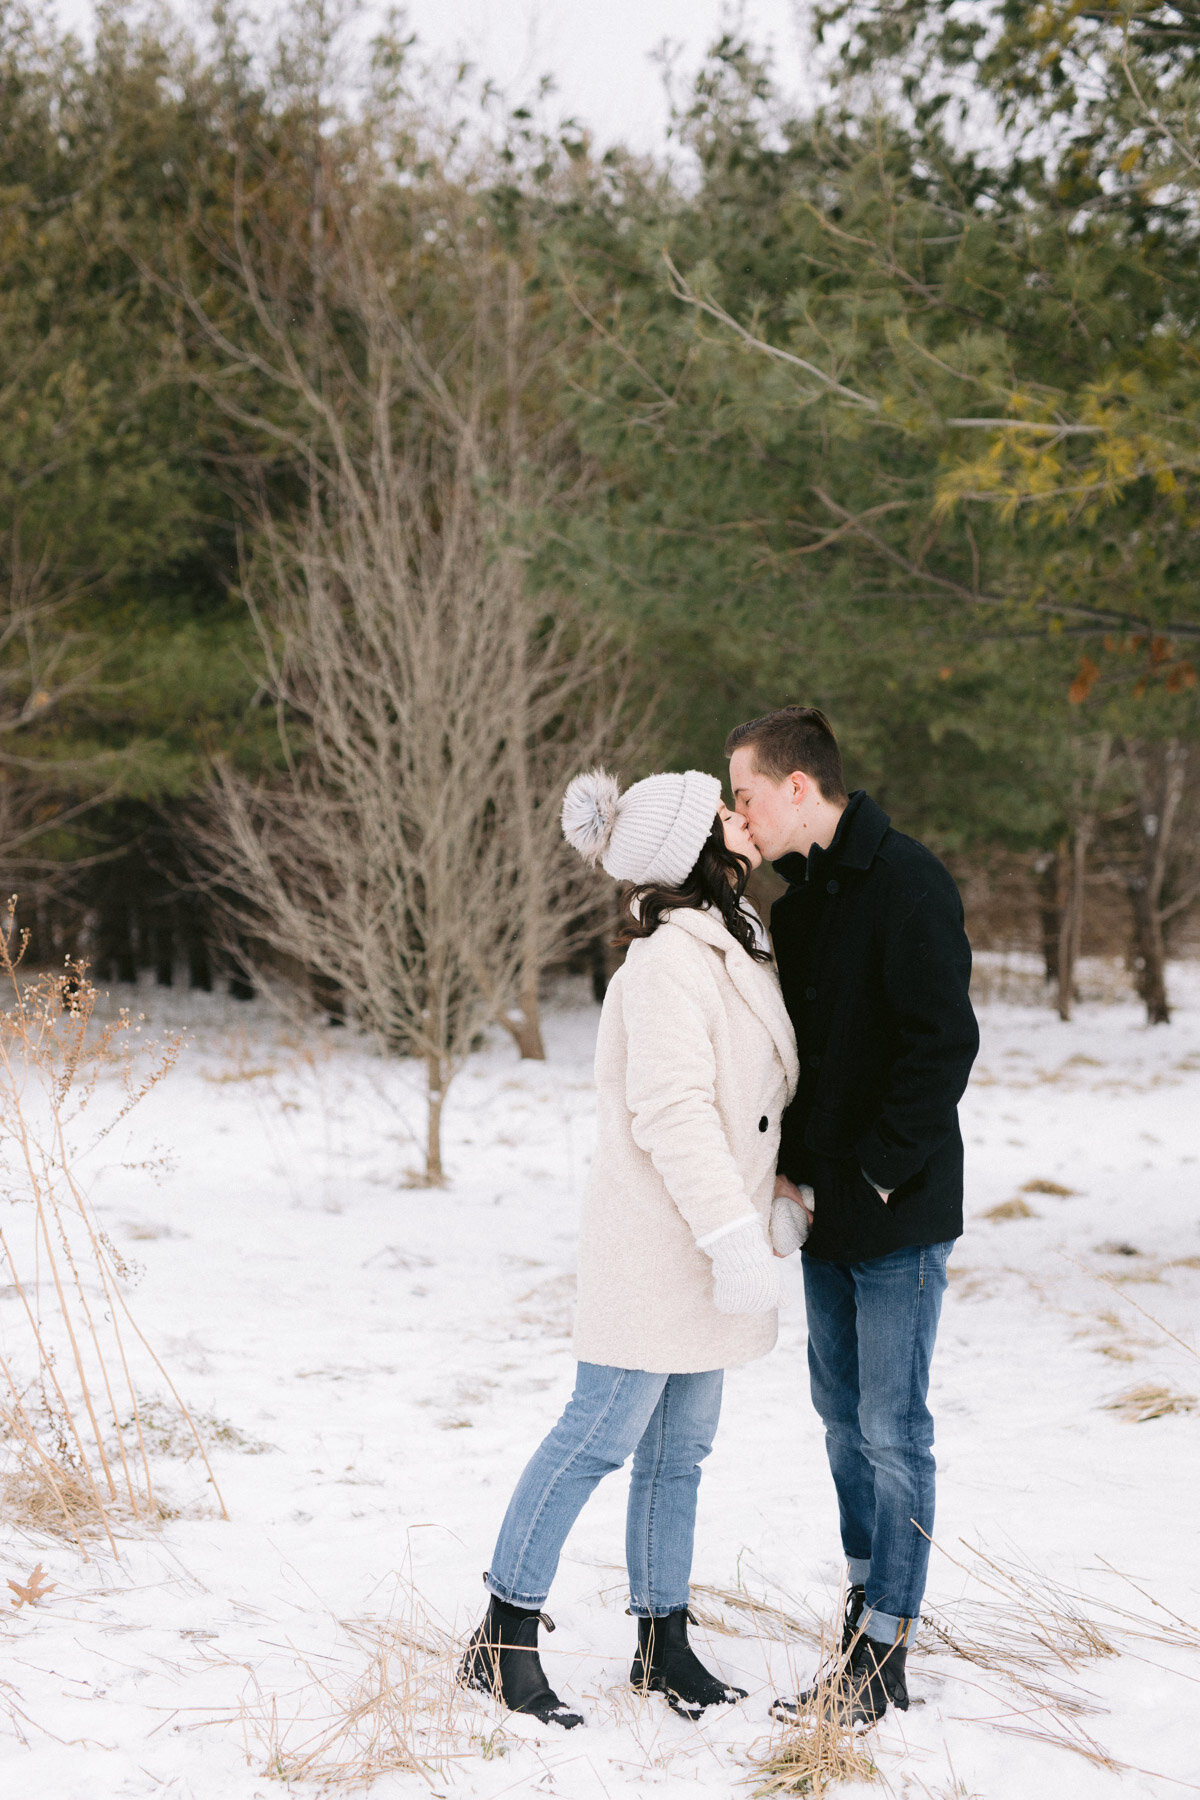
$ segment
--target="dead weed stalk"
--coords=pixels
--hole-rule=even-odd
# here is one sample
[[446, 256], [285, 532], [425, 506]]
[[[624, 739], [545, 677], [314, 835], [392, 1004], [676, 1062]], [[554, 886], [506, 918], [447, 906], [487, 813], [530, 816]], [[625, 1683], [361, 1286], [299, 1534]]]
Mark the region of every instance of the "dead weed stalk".
[[[777, 1795], [812, 1795], [817, 1800], [837, 1783], [874, 1780], [879, 1772], [862, 1735], [855, 1731], [850, 1701], [836, 1679], [847, 1660], [826, 1630], [818, 1642], [823, 1669], [812, 1704], [762, 1753], [754, 1757], [754, 1800]], [[844, 1594], [838, 1615], [844, 1612]]]
[[1017, 1705], [986, 1721], [994, 1729], [1071, 1752], [1111, 1772], [1153, 1773], [1115, 1759], [1079, 1721], [1108, 1711], [1098, 1697], [1065, 1678], [1093, 1660], [1119, 1655], [1130, 1643], [1141, 1641], [1194, 1650], [1200, 1642], [1200, 1630], [1162, 1606], [1121, 1572], [1104, 1565], [1151, 1604], [1152, 1612], [1137, 1612], [1070, 1587], [1017, 1560], [1000, 1559], [964, 1543], [965, 1561], [935, 1543], [937, 1550], [985, 1591], [985, 1597], [966, 1596], [949, 1608], [927, 1607], [921, 1625], [949, 1650], [981, 1670], [1000, 1676], [1021, 1696]]
[[462, 1699], [455, 1682], [459, 1649], [450, 1633], [432, 1619], [410, 1583], [404, 1583], [388, 1616], [337, 1621], [343, 1644], [335, 1658], [297, 1656], [304, 1682], [289, 1695], [256, 1695], [240, 1709], [247, 1748], [267, 1776], [287, 1783], [305, 1781], [326, 1789], [364, 1789], [387, 1771], [417, 1775], [432, 1786], [435, 1778], [446, 1781], [451, 1763], [473, 1754], [457, 1718]]
[[691, 1587], [690, 1610], [697, 1625], [723, 1635], [765, 1639], [784, 1643], [793, 1642], [820, 1647], [822, 1640], [822, 1629], [819, 1620], [806, 1621], [764, 1599], [757, 1598], [744, 1588], [732, 1588], [695, 1583]]
[[0, 1263], [7, 1275], [8, 1295], [18, 1303], [17, 1322], [0, 1340], [0, 1483], [9, 1517], [21, 1525], [73, 1537], [86, 1558], [86, 1540], [103, 1535], [116, 1555], [115, 1527], [160, 1516], [135, 1380], [150, 1371], [166, 1385], [218, 1491], [201, 1439], [187, 1407], [131, 1314], [124, 1291], [133, 1272], [94, 1216], [78, 1177], [81, 1159], [107, 1138], [175, 1064], [180, 1041], [139, 1044], [140, 1024], [124, 1009], [108, 1024], [94, 1021], [98, 993], [80, 963], [26, 978], [11, 900], [0, 928], [0, 980], [9, 1001], [0, 1012], [0, 1199], [8, 1201], [10, 1216], [0, 1234]]

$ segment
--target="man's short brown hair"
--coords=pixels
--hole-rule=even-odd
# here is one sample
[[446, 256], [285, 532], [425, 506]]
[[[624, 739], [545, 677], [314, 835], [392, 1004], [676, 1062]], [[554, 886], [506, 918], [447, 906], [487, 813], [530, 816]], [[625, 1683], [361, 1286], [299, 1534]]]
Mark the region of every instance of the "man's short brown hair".
[[728, 759], [738, 748], [752, 748], [756, 769], [778, 783], [799, 770], [815, 780], [825, 800], [844, 802], [847, 798], [840, 751], [834, 731], [825, 715], [818, 708], [790, 705], [736, 727], [726, 739], [725, 754]]

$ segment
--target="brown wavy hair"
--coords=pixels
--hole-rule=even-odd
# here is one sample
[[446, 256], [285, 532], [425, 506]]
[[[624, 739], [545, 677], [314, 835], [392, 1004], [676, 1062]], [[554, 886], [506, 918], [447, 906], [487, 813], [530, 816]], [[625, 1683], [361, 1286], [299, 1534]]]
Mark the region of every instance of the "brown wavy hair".
[[717, 814], [694, 867], [677, 887], [649, 881], [631, 888], [623, 895], [621, 925], [613, 947], [625, 948], [635, 940], [652, 936], [669, 912], [686, 908], [700, 909], [711, 906], [717, 911], [729, 932], [755, 961], [770, 962], [770, 952], [759, 947], [751, 922], [740, 906], [751, 869], [748, 859], [726, 848], [721, 817]]

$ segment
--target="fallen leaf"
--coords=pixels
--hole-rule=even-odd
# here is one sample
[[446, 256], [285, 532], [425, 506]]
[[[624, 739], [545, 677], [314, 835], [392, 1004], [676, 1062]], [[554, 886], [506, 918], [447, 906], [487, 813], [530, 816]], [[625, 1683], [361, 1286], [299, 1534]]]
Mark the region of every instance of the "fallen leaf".
[[10, 1579], [7, 1584], [15, 1597], [9, 1604], [18, 1608], [26, 1604], [35, 1605], [58, 1585], [48, 1582], [42, 1564], [38, 1562], [28, 1578], [27, 1583], [23, 1586]]

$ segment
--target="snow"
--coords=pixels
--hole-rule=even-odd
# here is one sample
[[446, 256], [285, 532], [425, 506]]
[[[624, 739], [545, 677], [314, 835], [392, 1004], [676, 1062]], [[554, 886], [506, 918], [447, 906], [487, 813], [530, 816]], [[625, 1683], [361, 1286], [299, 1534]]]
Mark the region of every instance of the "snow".
[[[199, 1463], [164, 1454], [160, 1467], [180, 1516], [85, 1563], [75, 1547], [0, 1525], [0, 1581], [24, 1578], [39, 1559], [58, 1586], [40, 1606], [6, 1610], [0, 1700], [0, 1783], [23, 1800], [247, 1800], [279, 1791], [279, 1771], [366, 1668], [370, 1624], [412, 1625], [433, 1650], [478, 1622], [486, 1563], [513, 1480], [571, 1389], [570, 1311], [576, 1206], [590, 1155], [595, 1008], [582, 986], [566, 984], [549, 1010], [549, 1062], [521, 1065], [502, 1034], [471, 1060], [453, 1088], [446, 1122], [447, 1190], [410, 1186], [422, 1113], [414, 1071], [376, 1058], [347, 1032], [286, 1028], [257, 1006], [142, 990], [150, 1022], [187, 1024], [181, 1064], [130, 1118], [127, 1148], [88, 1173], [90, 1193], [106, 1229], [145, 1269], [131, 1304], [190, 1406], [207, 1419], [229, 1521], [218, 1518]], [[1200, 1788], [1200, 1569], [1195, 1558], [1200, 1410], [1133, 1423], [1107, 1404], [1134, 1387], [1200, 1397], [1194, 1333], [1200, 1284], [1200, 968], [1171, 971], [1179, 1009], [1171, 1026], [1147, 1029], [1134, 1002], [1086, 1003], [1068, 1026], [1041, 1005], [993, 999], [982, 1009], [983, 1051], [962, 1112], [968, 1152], [968, 1230], [955, 1253], [934, 1373], [940, 1507], [928, 1598], [932, 1621], [975, 1651], [968, 1661], [928, 1627], [909, 1667], [916, 1705], [869, 1736], [880, 1783], [838, 1791], [962, 1797], [1161, 1795]], [[841, 1574], [833, 1493], [806, 1382], [799, 1259], [788, 1264], [780, 1344], [769, 1359], [729, 1374], [722, 1427], [702, 1482], [694, 1575], [698, 1610], [741, 1631], [696, 1630], [702, 1653], [751, 1696], [693, 1727], [623, 1685], [634, 1635], [622, 1582], [623, 1480], [602, 1485], [571, 1537], [549, 1607], [558, 1629], [544, 1644], [551, 1681], [588, 1714], [588, 1729], [562, 1735], [450, 1690], [435, 1654], [417, 1653], [417, 1679], [452, 1707], [434, 1774], [385, 1773], [375, 1796], [546, 1794], [601, 1800], [653, 1790], [738, 1794], [772, 1738], [768, 1703], [809, 1675], [817, 1652], [800, 1634], [834, 1620]], [[1054, 1661], [1071, 1637], [1068, 1590], [1117, 1653]], [[800, 1621], [792, 1631], [737, 1605], [738, 1587]], [[20, 1322], [0, 1295], [0, 1332], [11, 1347]], [[986, 1218], [1019, 1197], [1032, 1216]], [[169, 1168], [140, 1168], [166, 1146]]]

